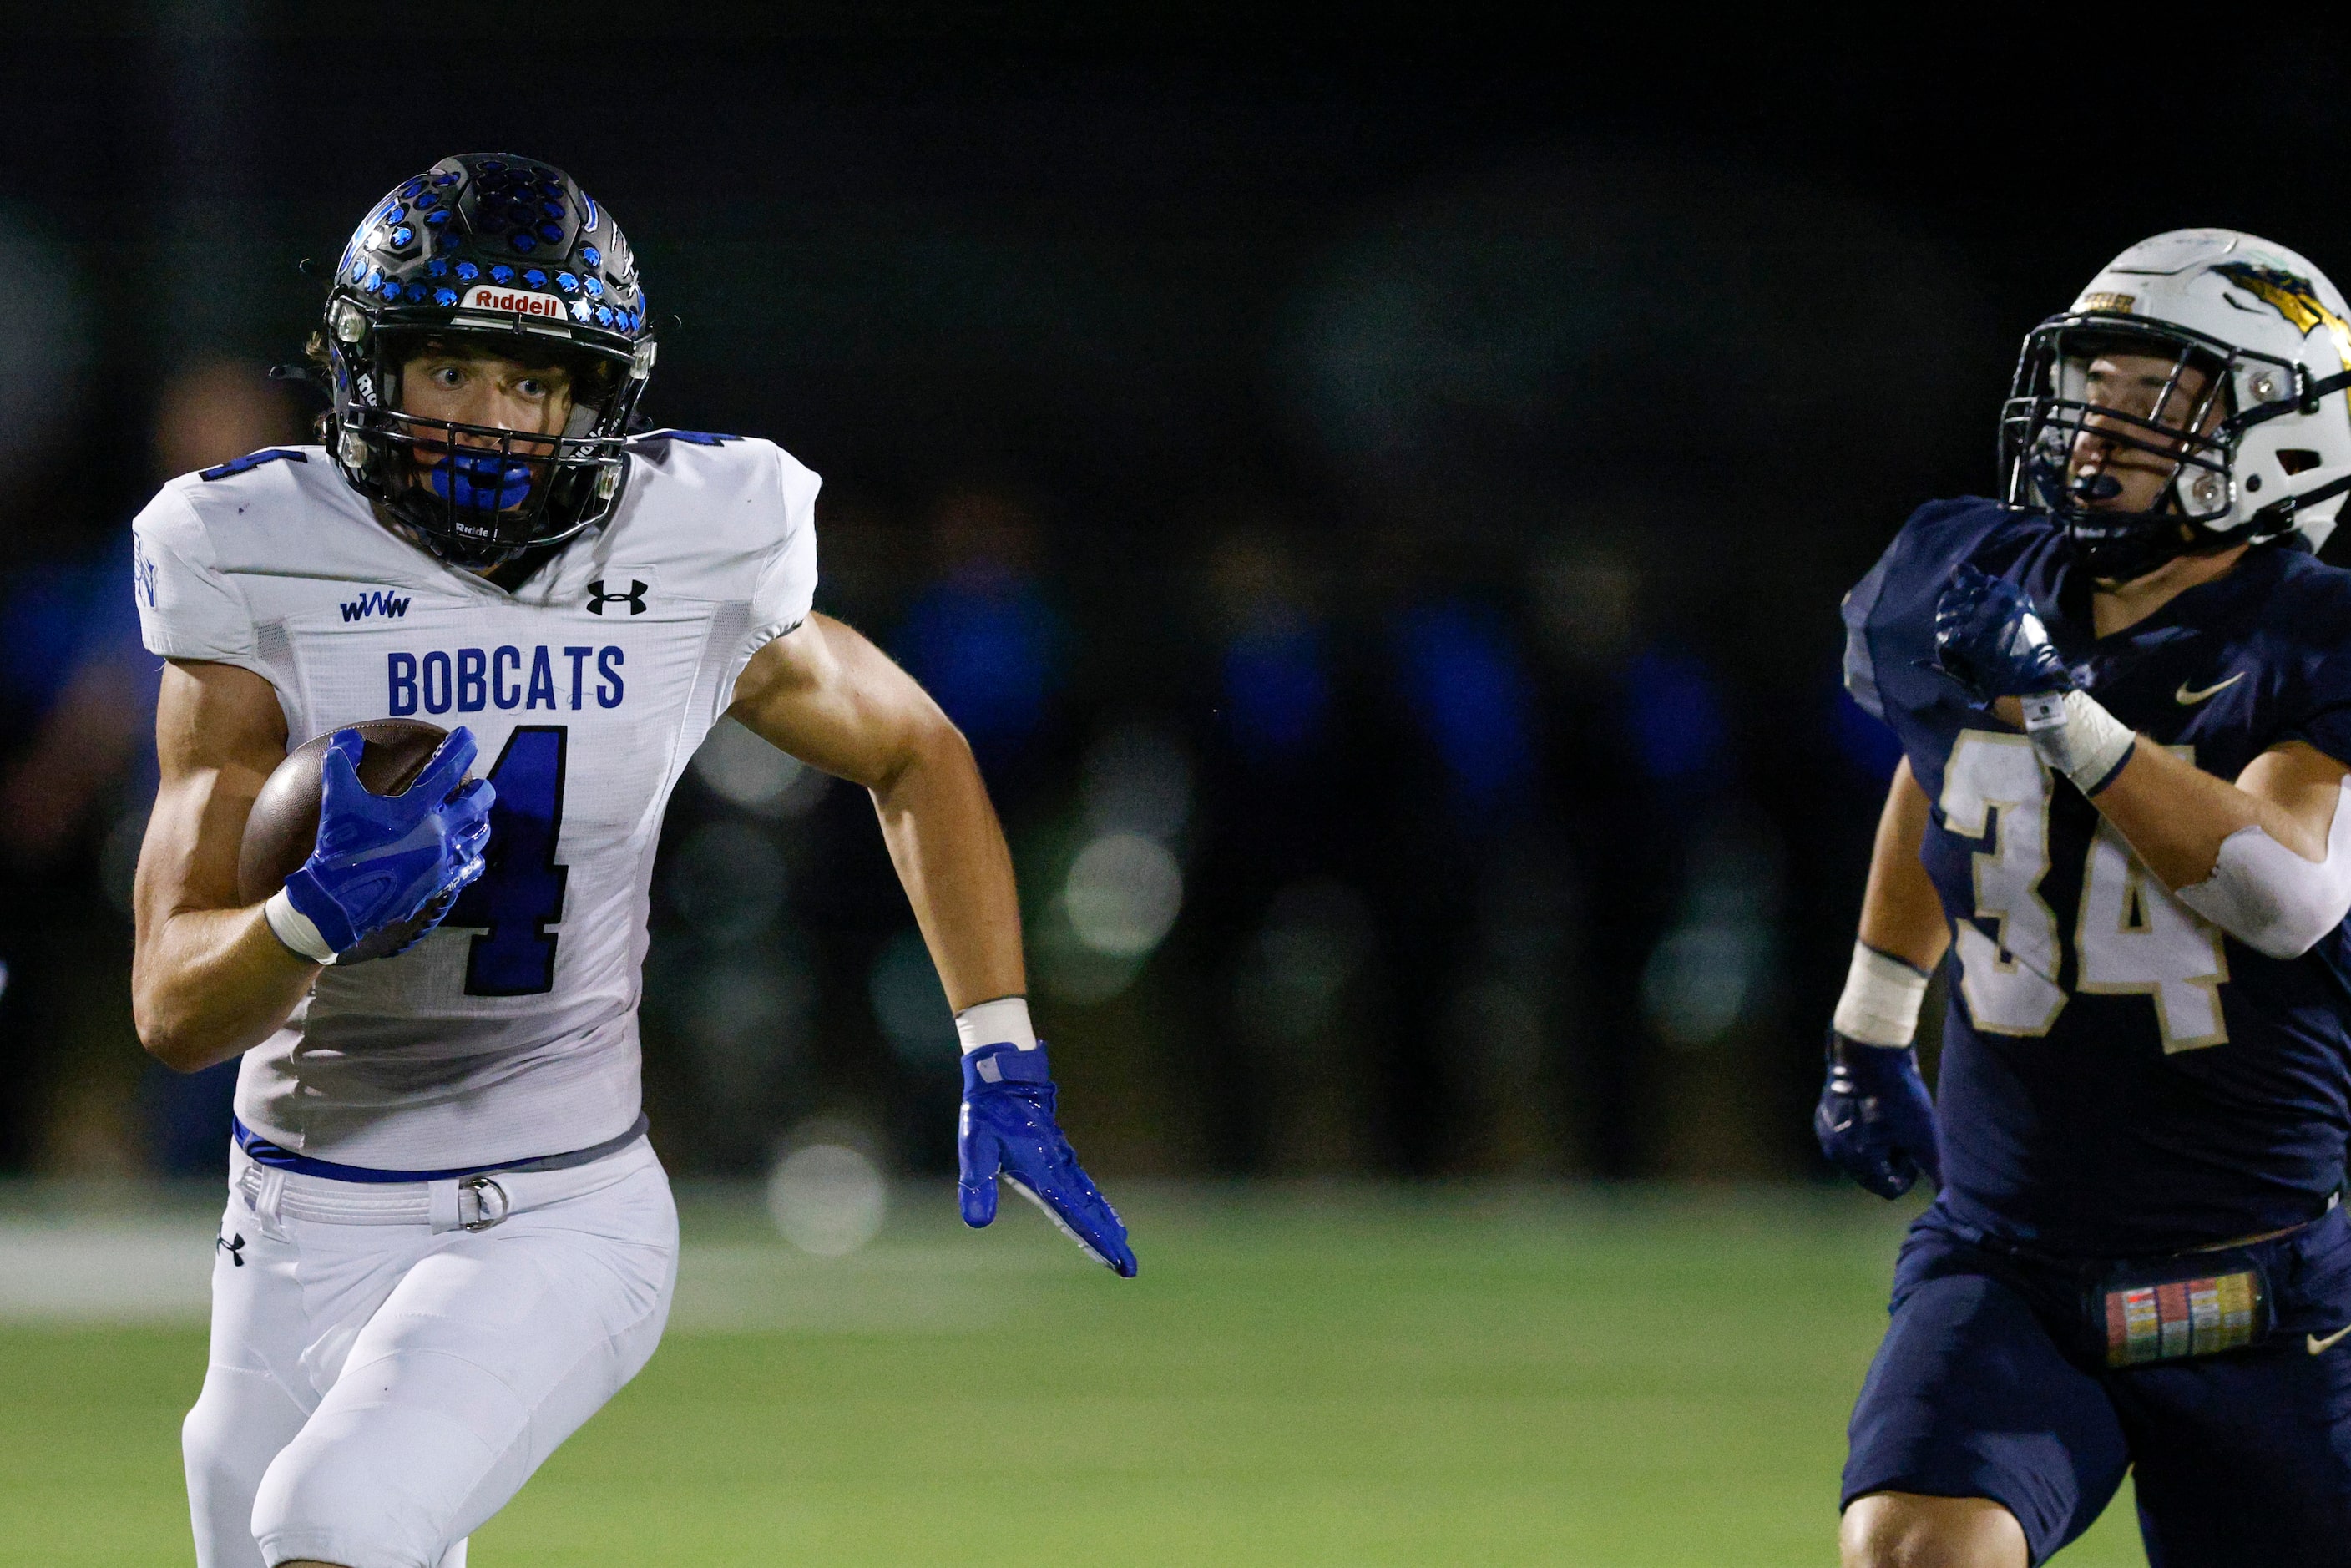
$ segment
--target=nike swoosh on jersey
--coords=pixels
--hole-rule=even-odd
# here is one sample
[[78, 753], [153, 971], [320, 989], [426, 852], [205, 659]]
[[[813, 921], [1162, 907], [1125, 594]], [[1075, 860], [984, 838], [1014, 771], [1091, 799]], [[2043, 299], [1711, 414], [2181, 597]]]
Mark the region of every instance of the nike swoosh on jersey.
[[2323, 1338], [2312, 1333], [2305, 1335], [2307, 1354], [2314, 1356], [2322, 1354], [2351, 1333], [2350, 1324]]
[[2182, 706], [2194, 706], [2201, 703], [2244, 678], [2244, 672], [2241, 671], [2222, 681], [2202, 690], [2192, 690], [2184, 681], [2175, 692], [2176, 700]]

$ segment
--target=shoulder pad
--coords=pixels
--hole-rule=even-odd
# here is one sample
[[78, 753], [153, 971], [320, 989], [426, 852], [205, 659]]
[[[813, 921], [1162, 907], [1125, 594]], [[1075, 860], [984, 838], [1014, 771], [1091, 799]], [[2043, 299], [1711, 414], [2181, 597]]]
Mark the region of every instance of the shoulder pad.
[[300, 463], [308, 462], [308, 454], [299, 449], [276, 447], [260, 450], [199, 471], [198, 477], [207, 483], [226, 479], [250, 471], [264, 465], [281, 460]]

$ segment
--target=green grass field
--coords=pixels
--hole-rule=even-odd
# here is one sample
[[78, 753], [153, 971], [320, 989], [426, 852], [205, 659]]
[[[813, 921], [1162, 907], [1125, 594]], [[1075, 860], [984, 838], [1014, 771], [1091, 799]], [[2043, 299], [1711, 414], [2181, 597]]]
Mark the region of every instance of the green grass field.
[[[689, 1203], [679, 1308], [654, 1363], [474, 1540], [474, 1568], [788, 1564], [1048, 1568], [1051, 1565], [1830, 1564], [1844, 1415], [1876, 1338], [1900, 1217], [1870, 1198], [1828, 1192], [1605, 1196], [1550, 1192], [1144, 1188], [1122, 1194], [1144, 1267], [1132, 1283], [1091, 1268], [1022, 1205], [983, 1236], [962, 1232], [945, 1188], [908, 1194], [882, 1239], [852, 1258], [822, 1261], [786, 1249], [748, 1198], [706, 1194]], [[57, 1568], [190, 1562], [176, 1426], [202, 1375], [202, 1327], [20, 1321], [0, 1330], [0, 1533], [9, 1560]], [[2126, 1506], [2060, 1559], [2071, 1568], [2143, 1562]]]

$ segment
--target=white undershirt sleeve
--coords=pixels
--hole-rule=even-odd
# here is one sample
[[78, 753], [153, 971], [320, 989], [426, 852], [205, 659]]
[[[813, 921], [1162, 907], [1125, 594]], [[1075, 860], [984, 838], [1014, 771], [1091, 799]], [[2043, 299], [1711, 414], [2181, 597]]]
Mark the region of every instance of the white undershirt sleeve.
[[2323, 861], [2311, 862], [2281, 844], [2256, 825], [2241, 829], [2224, 840], [2212, 874], [2204, 881], [2177, 890], [2181, 903], [2247, 946], [2274, 959], [2299, 958], [2338, 926], [2351, 910], [2351, 778], [2346, 778], [2338, 795]]

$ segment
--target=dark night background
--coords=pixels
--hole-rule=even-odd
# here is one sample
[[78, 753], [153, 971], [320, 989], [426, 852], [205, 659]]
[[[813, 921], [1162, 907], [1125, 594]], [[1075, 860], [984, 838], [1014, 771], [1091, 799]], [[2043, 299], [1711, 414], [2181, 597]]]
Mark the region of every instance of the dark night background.
[[[202, 1172], [219, 1160], [225, 1088], [147, 1066], [129, 1026], [125, 889], [146, 807], [153, 661], [138, 652], [123, 563], [126, 522], [164, 476], [297, 434], [309, 413], [259, 377], [298, 352], [320, 297], [294, 264], [331, 257], [377, 195], [453, 150], [514, 150], [561, 164], [622, 221], [667, 329], [648, 407], [658, 423], [773, 436], [821, 474], [820, 607], [865, 629], [933, 687], [976, 743], [1012, 838], [1031, 915], [1032, 994], [1089, 1163], [1107, 1172], [1735, 1176], [1809, 1175], [1818, 1033], [1841, 977], [1890, 742], [1836, 693], [1837, 600], [1917, 501], [1988, 484], [1995, 412], [2017, 340], [2130, 241], [2184, 225], [2242, 226], [2351, 272], [2345, 76], [2307, 36], [2199, 51], [2192, 101], [2138, 62], [2043, 35], [1725, 34], [1687, 20], [1435, 15], [1053, 9], [545, 11], [439, 34], [300, 32], [305, 7], [182, 2], [110, 35], [16, 37], [0, 58], [0, 1172]], [[664, 1158], [699, 1172], [755, 1170], [814, 1118], [853, 1128], [903, 1169], [950, 1159], [955, 1042], [862, 798], [719, 736], [670, 809], [645, 1007], [649, 1095]]]

